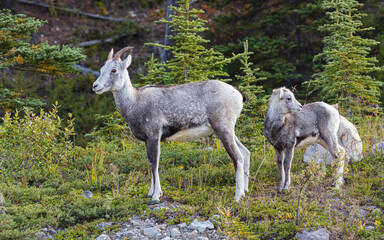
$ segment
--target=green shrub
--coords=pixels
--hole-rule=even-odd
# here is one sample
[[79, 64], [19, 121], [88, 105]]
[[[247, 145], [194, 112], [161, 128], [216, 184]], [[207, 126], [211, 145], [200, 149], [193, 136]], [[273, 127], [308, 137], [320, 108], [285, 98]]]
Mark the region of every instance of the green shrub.
[[35, 114], [28, 110], [25, 111], [23, 117], [19, 117], [18, 112], [13, 116], [6, 114], [3, 119], [4, 123], [0, 127], [0, 155], [2, 159], [0, 167], [2, 179], [8, 181], [20, 181], [24, 183], [31, 183], [39, 181], [50, 175], [56, 174], [58, 166], [67, 164], [68, 158], [72, 148], [72, 144], [69, 140], [74, 133], [73, 124], [74, 119], [69, 119], [64, 127], [61, 119], [57, 114], [57, 108], [54, 104], [52, 111], [48, 112], [41, 110], [39, 115]]

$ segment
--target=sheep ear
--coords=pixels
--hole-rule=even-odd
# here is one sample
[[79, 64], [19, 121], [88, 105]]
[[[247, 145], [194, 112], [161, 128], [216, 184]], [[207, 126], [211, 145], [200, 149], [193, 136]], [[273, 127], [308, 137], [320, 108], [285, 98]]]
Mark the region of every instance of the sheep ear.
[[280, 88], [279, 91], [279, 99], [282, 99], [284, 97], [284, 93], [283, 88]]
[[129, 67], [131, 65], [132, 59], [131, 55], [130, 55], [124, 60], [123, 64], [125, 69]]

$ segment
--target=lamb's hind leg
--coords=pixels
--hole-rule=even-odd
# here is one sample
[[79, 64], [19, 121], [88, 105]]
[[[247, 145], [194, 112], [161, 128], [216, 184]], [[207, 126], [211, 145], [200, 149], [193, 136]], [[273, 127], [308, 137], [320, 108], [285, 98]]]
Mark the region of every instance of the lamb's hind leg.
[[285, 183], [285, 170], [283, 164], [284, 158], [284, 154], [283, 150], [281, 150], [275, 147], [275, 151], [277, 159], [276, 158], [279, 171], [279, 175], [280, 179], [279, 181], [279, 185], [277, 189], [278, 192], [281, 193], [284, 187]]
[[227, 126], [221, 126], [218, 124], [212, 124], [212, 128], [214, 129], [215, 134], [219, 137], [232, 160], [235, 168], [236, 174], [236, 188], [235, 197], [236, 201], [240, 201], [241, 197], [245, 196], [244, 187], [244, 158], [236, 143], [236, 137], [234, 131], [234, 123], [230, 128]]
[[334, 134], [333, 134], [328, 137], [323, 137], [324, 143], [325, 141], [325, 145], [324, 147], [330, 152], [332, 156], [335, 160], [337, 165], [336, 173], [336, 178], [335, 187], [338, 191], [343, 183], [343, 176], [345, 160], [346, 157], [344, 148], [339, 145], [336, 133]]
[[237, 136], [235, 136], [235, 140], [237, 145], [243, 156], [244, 160], [244, 192], [246, 193], [250, 190], [248, 189], [249, 183], [249, 178], [250, 170], [249, 172], [250, 164], [250, 152], [239, 140]]
[[284, 168], [285, 176], [284, 186], [283, 189], [288, 191], [291, 183], [291, 179], [290, 174], [291, 166], [294, 153], [294, 147], [288, 147], [284, 149], [284, 160], [283, 164]]
[[149, 163], [151, 170], [151, 187], [148, 193], [147, 197], [153, 198], [150, 204], [155, 204], [160, 202], [159, 198], [162, 194], [159, 176], [158, 171], [159, 160], [160, 154], [160, 136], [156, 136], [156, 137], [149, 138], [146, 142], [147, 154]]

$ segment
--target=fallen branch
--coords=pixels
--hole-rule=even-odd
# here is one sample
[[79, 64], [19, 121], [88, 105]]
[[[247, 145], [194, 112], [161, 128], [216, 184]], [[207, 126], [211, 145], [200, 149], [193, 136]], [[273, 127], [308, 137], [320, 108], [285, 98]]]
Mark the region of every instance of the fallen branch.
[[122, 34], [124, 35], [119, 35], [113, 36], [109, 38], [96, 40], [85, 41], [78, 44], [76, 44], [76, 46], [83, 47], [87, 47], [95, 45], [102, 43], [107, 43], [112, 42], [120, 38], [128, 36], [127, 34]]
[[104, 16], [96, 14], [89, 13], [81, 11], [75, 8], [68, 8], [55, 6], [51, 6], [50, 4], [40, 2], [36, 2], [28, 0], [18, 0], [16, 1], [23, 4], [27, 4], [42, 7], [49, 8], [53, 7], [56, 10], [82, 15], [87, 17], [92, 18], [110, 21], [121, 22], [130, 21], [129, 19], [113, 18], [115, 17]]
[[74, 68], [80, 69], [83, 73], [95, 75], [94, 76], [98, 77], [101, 74], [97, 71], [93, 70], [89, 68], [87, 68], [76, 64], [72, 66], [76, 67]]

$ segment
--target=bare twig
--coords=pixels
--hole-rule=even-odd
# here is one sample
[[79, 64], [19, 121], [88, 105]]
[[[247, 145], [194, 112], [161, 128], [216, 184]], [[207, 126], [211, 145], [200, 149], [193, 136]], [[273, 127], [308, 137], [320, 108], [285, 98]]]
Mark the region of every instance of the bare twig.
[[305, 180], [302, 188], [300, 189], [299, 194], [297, 206], [296, 213], [296, 219], [295, 221], [296, 225], [299, 225], [301, 221], [300, 213], [300, 209], [301, 199], [302, 193], [308, 184], [308, 182], [310, 179], [311, 175], [309, 174], [308, 174], [306, 179]]

